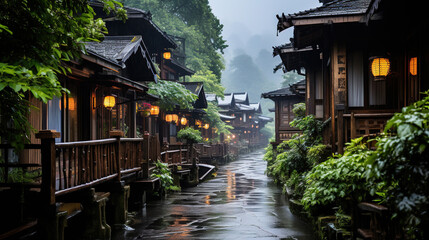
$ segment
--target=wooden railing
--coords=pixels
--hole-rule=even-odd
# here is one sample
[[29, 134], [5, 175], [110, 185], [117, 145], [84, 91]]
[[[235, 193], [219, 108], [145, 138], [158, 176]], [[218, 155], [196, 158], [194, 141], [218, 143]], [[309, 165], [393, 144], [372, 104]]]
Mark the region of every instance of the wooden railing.
[[186, 145], [182, 144], [178, 143], [180, 144], [170, 144], [166, 150], [162, 152], [161, 153], [162, 162], [167, 163], [170, 165], [173, 164], [190, 164], [192, 160], [191, 151], [192, 153], [192, 145]]

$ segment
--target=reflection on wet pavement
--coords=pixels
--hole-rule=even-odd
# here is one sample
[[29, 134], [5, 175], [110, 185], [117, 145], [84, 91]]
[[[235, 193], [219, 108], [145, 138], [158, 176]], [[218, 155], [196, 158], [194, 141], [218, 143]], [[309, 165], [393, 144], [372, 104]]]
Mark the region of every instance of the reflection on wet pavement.
[[238, 160], [220, 167], [216, 177], [195, 187], [181, 190], [182, 192], [169, 195], [167, 199], [148, 203], [140, 215], [137, 215], [136, 223], [132, 227], [136, 230], [130, 231], [116, 232], [112, 239], [305, 239], [313, 239], [310, 227], [291, 214], [281, 191], [264, 173], [267, 164], [262, 160], [263, 150], [240, 156]]

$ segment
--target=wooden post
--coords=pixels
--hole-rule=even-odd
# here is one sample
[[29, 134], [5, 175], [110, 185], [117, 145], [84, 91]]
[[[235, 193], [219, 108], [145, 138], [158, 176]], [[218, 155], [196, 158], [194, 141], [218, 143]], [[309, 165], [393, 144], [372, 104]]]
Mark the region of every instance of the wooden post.
[[116, 151], [116, 156], [117, 174], [117, 180], [120, 181], [121, 181], [121, 153], [120, 138], [124, 135], [122, 131], [115, 130], [109, 132], [109, 136], [112, 138], [116, 138], [117, 142], [116, 143], [115, 149]]
[[337, 131], [338, 145], [338, 149], [337, 149], [339, 154], [343, 154], [344, 152], [344, 120], [343, 115], [344, 109], [344, 105], [337, 105], [338, 112], [337, 121]]
[[350, 135], [351, 139], [352, 139], [356, 138], [356, 120], [353, 112], [351, 112], [350, 129], [351, 129], [350, 131]]
[[143, 138], [144, 138], [143, 145], [143, 158], [144, 158], [146, 162], [144, 164], [143, 162], [142, 170], [143, 178], [149, 178], [149, 172], [150, 154], [150, 136], [148, 132], [145, 132]]
[[60, 138], [60, 133], [53, 130], [42, 130], [35, 134], [36, 138], [41, 139], [41, 148], [42, 170], [42, 185], [41, 189], [42, 203], [51, 205], [55, 204], [55, 185], [56, 169], [55, 160], [56, 156], [55, 151], [56, 153], [55, 144], [55, 138]]
[[35, 134], [36, 138], [41, 139], [41, 151], [42, 173], [42, 181], [40, 202], [41, 204], [39, 211], [38, 228], [38, 234], [41, 239], [58, 239], [61, 234], [58, 231], [58, 220], [56, 214], [55, 184], [56, 184], [56, 165], [55, 158], [56, 160], [55, 138], [60, 138], [60, 133], [53, 130], [42, 130]]

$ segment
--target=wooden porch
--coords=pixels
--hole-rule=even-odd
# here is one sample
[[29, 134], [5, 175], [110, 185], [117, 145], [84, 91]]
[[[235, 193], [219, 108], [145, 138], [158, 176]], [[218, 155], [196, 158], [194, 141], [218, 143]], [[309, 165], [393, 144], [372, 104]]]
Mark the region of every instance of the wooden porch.
[[[27, 144], [18, 161], [8, 161], [13, 157], [12, 146], [5, 144], [0, 145], [1, 154], [6, 161], [0, 164], [1, 175], [0, 184], [0, 193], [9, 194], [14, 191], [18, 197], [12, 199], [22, 199], [14, 206], [3, 204], [3, 208], [10, 208], [7, 214], [17, 214], [15, 220], [2, 219], [2, 237], [22, 233], [24, 229], [36, 228], [43, 239], [63, 239], [65, 223], [76, 214], [83, 214], [87, 217], [95, 217], [103, 220], [92, 227], [91, 237], [106, 239], [110, 232], [110, 226], [125, 225], [128, 203], [145, 196], [159, 187], [159, 179], [150, 179], [151, 172], [157, 160], [167, 163], [178, 182], [189, 181], [191, 185], [198, 184], [198, 166], [200, 158], [224, 158], [227, 154], [228, 148], [226, 144], [215, 144], [210, 146], [201, 144], [187, 145], [180, 143], [162, 147], [162, 152], [156, 135], [144, 134], [143, 138], [124, 138], [121, 131], [110, 131], [111, 138], [98, 140], [74, 142], [56, 143], [55, 139], [59, 137], [59, 132], [48, 130], [43, 130], [35, 135], [41, 140], [41, 144]], [[17, 168], [21, 174], [32, 173], [34, 179], [27, 179], [17, 182], [11, 175], [16, 173]], [[113, 216], [108, 225], [105, 219], [107, 211]], [[134, 199], [130, 200], [130, 194]]]

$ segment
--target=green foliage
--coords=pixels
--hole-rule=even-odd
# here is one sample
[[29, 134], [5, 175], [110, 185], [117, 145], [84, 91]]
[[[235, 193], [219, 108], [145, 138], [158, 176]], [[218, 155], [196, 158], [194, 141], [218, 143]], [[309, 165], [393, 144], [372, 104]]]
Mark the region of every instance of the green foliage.
[[224, 68], [221, 52], [227, 47], [221, 34], [223, 27], [218, 18], [212, 13], [208, 0], [126, 0], [123, 4], [149, 11], [153, 14], [153, 21], [164, 31], [172, 35], [184, 38], [186, 39], [187, 68], [188, 67], [196, 71], [211, 71], [217, 77], [217, 81], [220, 85], [221, 72]]
[[305, 116], [305, 103], [299, 103], [294, 105], [293, 111], [295, 115], [295, 119], [291, 122], [290, 121], [290, 126], [295, 127], [303, 131], [303, 135], [305, 139], [305, 145], [308, 146], [319, 144], [322, 142], [322, 135], [323, 131], [330, 121], [330, 119], [323, 122], [317, 119], [316, 119], [314, 115], [309, 115]]
[[292, 198], [300, 198], [303, 194], [306, 185], [304, 178], [308, 171], [315, 165], [320, 162], [323, 162], [330, 154], [329, 148], [321, 143], [322, 140], [321, 133], [326, 124], [314, 118], [314, 116], [305, 116], [305, 103], [299, 103], [294, 105], [293, 111], [295, 115], [295, 120], [292, 122], [301, 130], [303, 130], [303, 134], [295, 134], [290, 140], [284, 141], [277, 146], [277, 157], [273, 160], [268, 160], [267, 169], [267, 173], [274, 178], [274, 181], [289, 188], [293, 191]]
[[151, 175], [151, 178], [159, 178], [161, 183], [161, 187], [158, 193], [159, 195], [163, 195], [169, 191], [180, 191], [180, 187], [179, 186], [175, 186], [173, 181], [172, 174], [168, 166], [169, 165], [158, 160], [156, 163]]
[[309, 164], [314, 167], [315, 166], [325, 161], [331, 154], [331, 148], [326, 145], [322, 144], [318, 144], [310, 147], [307, 152], [307, 159]]
[[193, 104], [198, 97], [198, 96], [194, 94], [188, 90], [181, 84], [176, 82], [164, 80], [159, 80], [158, 83], [153, 83], [153, 82], [149, 84], [149, 93], [156, 95], [160, 98], [157, 103], [160, 107], [166, 111], [170, 111], [174, 110], [177, 105], [181, 109], [193, 109]]
[[319, 207], [326, 206], [333, 204], [340, 204], [350, 198], [356, 201], [362, 201], [369, 193], [369, 188], [367, 180], [364, 174], [367, 169], [366, 159], [373, 153], [371, 152], [362, 141], [362, 138], [358, 138], [347, 144], [344, 155], [338, 158], [332, 157], [313, 168], [306, 176], [306, 181], [308, 185], [304, 193], [302, 200], [305, 209], [309, 210], [313, 210]]
[[225, 88], [220, 84], [219, 80], [215, 74], [212, 71], [208, 70], [200, 70], [190, 77], [189, 81], [192, 82], [203, 82], [205, 91], [208, 92], [213, 93], [220, 97], [223, 97], [224, 95]]
[[191, 127], [187, 127], [185, 128], [180, 130], [177, 134], [177, 138], [180, 140], [186, 140], [189, 144], [202, 142], [203, 140], [200, 130], [194, 129]]
[[[85, 0], [73, 1], [64, 1], [56, 0], [52, 1], [42, 0], [37, 1], [33, 0], [24, 1], [18, 0], [3, 1], [0, 10], [0, 53], [0, 94], [10, 103], [16, 100], [15, 104], [9, 105], [10, 109], [20, 109], [16, 111], [9, 111], [2, 107], [1, 112], [2, 127], [7, 125], [11, 132], [2, 131], [2, 141], [8, 141], [13, 145], [21, 149], [25, 138], [29, 136], [31, 129], [30, 124], [23, 123], [29, 108], [28, 102], [23, 101], [24, 95], [30, 93], [36, 98], [46, 103], [55, 96], [61, 96], [62, 92], [69, 92], [59, 84], [57, 74], [67, 74], [70, 70], [63, 65], [64, 62], [79, 58], [84, 50], [84, 42], [97, 40], [103, 37], [106, 30], [104, 22], [100, 19], [94, 19], [94, 11]], [[124, 19], [126, 14], [118, 1], [110, 0], [104, 0], [107, 9], [117, 12]], [[11, 121], [5, 119], [6, 114], [10, 114]], [[16, 133], [21, 137], [8, 138]]]
[[231, 134], [230, 130], [234, 129], [233, 128], [232, 126], [228, 125], [223, 121], [221, 119], [219, 113], [220, 108], [218, 107], [216, 103], [212, 102], [208, 102], [208, 106], [206, 110], [206, 115], [204, 116], [204, 120], [208, 122], [212, 127], [216, 129], [216, 133], [221, 134], [219, 133], [227, 134]]
[[[429, 100], [428, 91], [423, 99], [407, 107], [404, 107], [400, 113], [396, 113], [387, 123], [384, 132], [385, 135], [378, 139], [377, 148], [374, 155], [367, 160], [371, 167], [368, 172], [368, 176], [370, 180], [381, 178], [385, 181], [387, 204], [397, 213], [402, 224], [409, 228], [411, 237], [418, 239], [423, 239], [423, 233], [428, 231], [425, 227], [429, 222], [429, 189], [428, 187], [429, 177]], [[378, 189], [373, 189], [374, 193]]]

